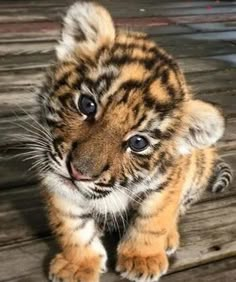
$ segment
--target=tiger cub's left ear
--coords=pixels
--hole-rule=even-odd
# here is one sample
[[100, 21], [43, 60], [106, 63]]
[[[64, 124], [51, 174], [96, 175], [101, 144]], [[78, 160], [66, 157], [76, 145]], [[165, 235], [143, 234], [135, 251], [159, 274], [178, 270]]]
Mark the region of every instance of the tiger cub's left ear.
[[71, 55], [76, 54], [80, 56], [86, 53], [87, 57], [93, 54], [102, 46], [105, 45], [109, 45], [114, 42], [115, 34], [115, 30], [113, 22], [111, 17], [107, 10], [101, 6], [93, 2], [85, 2], [81, 1], [74, 4], [70, 7], [63, 21], [63, 26], [61, 35], [61, 39], [58, 46], [56, 48], [56, 53], [59, 60], [65, 60], [70, 59]]
[[198, 100], [191, 100], [186, 103], [184, 108], [185, 114], [183, 121], [183, 126], [177, 141], [178, 150], [180, 154], [186, 154], [190, 152], [195, 148], [205, 148], [215, 144], [223, 135], [225, 127], [225, 122], [224, 118], [222, 114], [218, 108], [208, 103]]

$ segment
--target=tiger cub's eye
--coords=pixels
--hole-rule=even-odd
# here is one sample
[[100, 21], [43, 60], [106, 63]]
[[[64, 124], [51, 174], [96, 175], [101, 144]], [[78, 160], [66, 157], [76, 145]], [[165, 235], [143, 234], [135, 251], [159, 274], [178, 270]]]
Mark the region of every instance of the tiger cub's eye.
[[81, 112], [83, 114], [89, 117], [90, 117], [96, 114], [97, 107], [96, 103], [92, 97], [85, 95], [81, 95], [79, 99], [78, 105]]
[[144, 137], [140, 135], [136, 135], [134, 136], [133, 136], [128, 140], [128, 144], [131, 149], [132, 150], [136, 152], [138, 152], [142, 151], [147, 148], [147, 147], [149, 144], [148, 140]]

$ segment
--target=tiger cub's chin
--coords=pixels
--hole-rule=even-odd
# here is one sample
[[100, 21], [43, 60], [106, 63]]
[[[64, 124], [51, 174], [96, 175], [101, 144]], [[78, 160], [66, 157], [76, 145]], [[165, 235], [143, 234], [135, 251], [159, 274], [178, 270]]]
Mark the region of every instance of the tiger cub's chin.
[[159, 277], [167, 272], [169, 264], [167, 255], [173, 253], [179, 247], [178, 218], [192, 202], [196, 201], [204, 190], [211, 184], [214, 191], [223, 190], [231, 180], [231, 168], [218, 158], [214, 145], [224, 134], [224, 119], [220, 110], [210, 104], [193, 98], [189, 92], [183, 75], [174, 59], [158, 46], [143, 33], [129, 32], [116, 29], [109, 13], [100, 5], [89, 2], [78, 2], [70, 7], [64, 19], [60, 40], [56, 50], [57, 59], [55, 63], [48, 71], [46, 82], [39, 96], [41, 131], [35, 135], [39, 169], [45, 201], [47, 204], [50, 224], [61, 246], [61, 253], [55, 256], [50, 265], [50, 277], [51, 281], [90, 282], [99, 281], [100, 273], [106, 270], [107, 255], [101, 239], [104, 231], [116, 229], [121, 232], [120, 240], [117, 250], [117, 270], [122, 276], [132, 281], [157, 281]]

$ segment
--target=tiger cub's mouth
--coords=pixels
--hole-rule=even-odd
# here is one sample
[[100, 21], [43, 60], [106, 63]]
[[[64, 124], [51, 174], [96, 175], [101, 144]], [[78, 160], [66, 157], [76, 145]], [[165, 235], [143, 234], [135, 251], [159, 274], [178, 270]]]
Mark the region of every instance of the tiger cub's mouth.
[[96, 183], [91, 179], [85, 178], [87, 179], [76, 179], [70, 178], [60, 174], [57, 174], [58, 178], [59, 177], [61, 182], [68, 188], [72, 190], [80, 193], [87, 199], [96, 199], [101, 198], [106, 196], [112, 192], [112, 188], [109, 186], [105, 184], [101, 183]]

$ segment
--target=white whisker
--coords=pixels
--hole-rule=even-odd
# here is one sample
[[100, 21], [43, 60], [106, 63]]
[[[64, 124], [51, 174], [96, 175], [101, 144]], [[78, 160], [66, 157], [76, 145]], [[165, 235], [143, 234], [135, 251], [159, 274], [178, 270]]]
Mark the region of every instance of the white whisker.
[[[116, 187], [116, 189], [117, 189], [122, 193], [128, 196], [130, 200], [136, 202], [138, 204], [140, 204], [139, 200], [138, 202], [137, 199], [132, 196], [134, 195], [130, 195], [130, 190], [123, 186], [121, 187], [123, 188]], [[142, 199], [138, 196], [134, 196], [137, 197], [141, 202]], [[127, 193], [124, 193], [126, 192], [121, 189], [123, 189], [127, 191]]]
[[[113, 220], [114, 225], [116, 226], [120, 237], [121, 237], [121, 233], [118, 221], [117, 220], [115, 213], [111, 210], [111, 213]], [[114, 194], [111, 194], [110, 200], [112, 200], [112, 203], [113, 202], [116, 207], [117, 207], [116, 201], [113, 201], [114, 200], [116, 199], [113, 198]]]
[[[34, 136], [38, 136], [36, 137], [41, 138], [44, 136], [44, 138], [46, 138], [51, 141], [52, 141], [52, 137], [49, 137], [47, 134], [46, 136], [44, 131], [43, 133], [43, 131], [38, 129], [25, 121], [22, 121], [29, 127], [25, 127], [24, 125], [14, 122], [10, 122], [13, 124], [23, 129], [27, 132], [31, 133], [33, 137]], [[37, 130], [37, 132], [33, 130], [32, 131], [32, 127]], [[20, 118], [19, 119], [20, 121]]]
[[122, 211], [121, 213], [118, 208], [118, 212], [119, 216], [120, 217], [122, 221], [123, 229], [125, 230], [126, 225], [125, 222], [127, 223], [126, 219], [124, 218], [126, 217], [127, 219], [127, 214], [126, 209], [124, 205], [121, 201], [117, 194], [114, 194], [115, 197], [121, 205], [122, 207], [123, 205], [123, 210], [125, 214], [125, 217], [123, 216]]
[[[34, 125], [29, 123], [27, 124], [29, 125], [34, 128], [47, 135], [49, 139], [53, 140], [52, 139], [51, 133], [36, 120], [32, 115], [27, 112], [21, 107], [18, 105], [17, 104], [18, 108], [19, 108], [32, 120], [35, 124], [39, 126], [39, 127], [32, 126]], [[24, 121], [22, 122], [25, 122], [26, 124], [28, 123]]]

